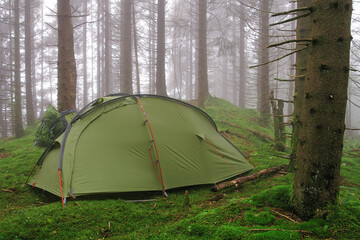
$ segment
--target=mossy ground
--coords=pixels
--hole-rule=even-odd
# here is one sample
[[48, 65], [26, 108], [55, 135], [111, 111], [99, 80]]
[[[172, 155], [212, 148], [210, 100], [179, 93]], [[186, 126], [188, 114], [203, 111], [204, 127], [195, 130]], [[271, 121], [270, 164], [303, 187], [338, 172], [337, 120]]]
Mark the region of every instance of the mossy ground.
[[[114, 195], [81, 197], [76, 200], [68, 201], [66, 209], [62, 207], [59, 199], [52, 195], [24, 184], [31, 169], [44, 150], [33, 146], [34, 128], [29, 127], [25, 137], [16, 140], [10, 139], [0, 140], [1, 155], [0, 164], [0, 239], [182, 239], [334, 239], [360, 239], [360, 192], [359, 188], [360, 180], [360, 150], [360, 140], [346, 140], [341, 172], [342, 176], [338, 205], [319, 211], [316, 217], [307, 222], [302, 222], [292, 214], [291, 193], [293, 174], [281, 173], [244, 184], [239, 190], [231, 189], [224, 191], [222, 195], [210, 191], [210, 186], [199, 186], [170, 190], [168, 199], [161, 199], [161, 193], [148, 193], [133, 195], [118, 194]], [[250, 129], [267, 136], [272, 136], [272, 128], [261, 124], [258, 114], [253, 110], [238, 108], [223, 100], [211, 99], [205, 110], [216, 122], [220, 131], [245, 153], [256, 166], [253, 172], [273, 166], [287, 163], [286, 154], [274, 151], [273, 142], [248, 130]], [[190, 207], [185, 204], [184, 190], [189, 190]], [[128, 202], [132, 199], [157, 199], [151, 202]]]

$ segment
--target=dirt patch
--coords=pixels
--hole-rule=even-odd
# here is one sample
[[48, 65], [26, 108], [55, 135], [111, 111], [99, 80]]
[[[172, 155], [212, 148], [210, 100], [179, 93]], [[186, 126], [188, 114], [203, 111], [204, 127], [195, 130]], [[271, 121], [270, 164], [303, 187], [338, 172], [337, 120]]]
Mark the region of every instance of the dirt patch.
[[4, 149], [0, 149], [0, 160], [4, 158], [6, 158], [10, 156], [10, 154], [6, 153], [4, 153]]

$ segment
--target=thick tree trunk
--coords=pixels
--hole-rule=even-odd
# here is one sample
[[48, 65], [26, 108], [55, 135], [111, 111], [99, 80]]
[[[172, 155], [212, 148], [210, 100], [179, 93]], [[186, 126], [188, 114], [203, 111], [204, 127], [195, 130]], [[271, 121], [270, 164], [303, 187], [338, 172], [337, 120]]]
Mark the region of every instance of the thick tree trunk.
[[[294, 107], [292, 123], [292, 136], [291, 149], [289, 169], [294, 169], [295, 165], [297, 148], [298, 142], [298, 134], [300, 123], [301, 111], [303, 99], [304, 91], [304, 84], [306, 72], [306, 67], [308, 54], [308, 50], [306, 49], [296, 53], [296, 69], [295, 86], [294, 103]], [[297, 24], [296, 31], [297, 39], [308, 39], [310, 36], [310, 17], [304, 17], [297, 20]], [[311, 3], [311, 0], [297, 0], [297, 8], [309, 7]], [[304, 47], [303, 43], [300, 42], [296, 44], [296, 50], [300, 49]], [[304, 14], [300, 12], [299, 14]]]
[[20, 23], [19, 25], [20, 18], [19, 11], [20, 13], [19, 4], [19, 0], [15, 0], [14, 3], [14, 28], [15, 40], [14, 38], [15, 46], [14, 44], [15, 52], [15, 78], [14, 82], [15, 88], [15, 104], [14, 108], [15, 130], [15, 137], [18, 138], [24, 135], [24, 132], [22, 120], [22, 112], [21, 93], [21, 89], [20, 66]]
[[157, 22], [157, 54], [156, 75], [156, 90], [157, 94], [165, 96], [167, 96], [166, 86], [165, 73], [165, 0], [158, 0], [158, 6], [157, 15], [158, 13]]
[[72, 108], [76, 108], [75, 104], [76, 98], [76, 80], [77, 76], [76, 69], [76, 64], [74, 54], [73, 25], [72, 27], [70, 0], [58, 0], [57, 4], [58, 10], [57, 9], [58, 25], [58, 110], [63, 111]]
[[300, 217], [307, 219], [314, 215], [315, 211], [335, 202], [339, 190], [340, 170], [345, 125], [344, 121], [347, 98], [347, 91], [349, 72], [349, 58], [351, 35], [350, 28], [352, 5], [352, 0], [335, 1], [323, 0], [312, 0], [311, 5], [312, 9], [311, 16], [311, 32], [310, 37], [314, 40], [309, 49], [309, 55], [307, 65], [307, 75], [305, 81], [304, 95], [299, 128], [299, 134], [296, 169], [293, 188], [293, 197], [295, 209]]
[[121, 29], [121, 55], [120, 74], [121, 92], [129, 94], [133, 94], [132, 81], [132, 53], [131, 48], [132, 50], [131, 37], [131, 0], [123, 0], [121, 6], [121, 22], [122, 20]]
[[198, 103], [200, 107], [205, 107], [205, 102], [206, 98], [209, 94], [208, 82], [207, 65], [207, 0], [198, 0], [198, 12], [199, 10], [198, 19], [198, 75]]
[[26, 113], [27, 125], [31, 125], [35, 122], [34, 109], [33, 101], [32, 84], [32, 59], [31, 55], [32, 51], [32, 42], [31, 37], [32, 39], [31, 32], [32, 25], [31, 10], [31, 0], [25, 0], [25, 64], [26, 86]]

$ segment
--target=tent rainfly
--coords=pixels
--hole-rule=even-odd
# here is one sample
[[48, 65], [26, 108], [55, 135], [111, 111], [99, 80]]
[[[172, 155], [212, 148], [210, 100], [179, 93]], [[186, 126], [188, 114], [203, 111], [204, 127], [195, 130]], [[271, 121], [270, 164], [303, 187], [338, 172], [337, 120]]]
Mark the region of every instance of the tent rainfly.
[[202, 110], [184, 102], [172, 98], [154, 95], [131, 95], [117, 94], [95, 100], [79, 112], [71, 121], [64, 132], [48, 147], [37, 162], [39, 168], [28, 184], [50, 192], [62, 198], [63, 206], [67, 197], [71, 197], [100, 193], [132, 192], [139, 191], [162, 191], [166, 197], [165, 190], [185, 186], [216, 183], [248, 171], [253, 168], [238, 149], [219, 133], [213, 119]]

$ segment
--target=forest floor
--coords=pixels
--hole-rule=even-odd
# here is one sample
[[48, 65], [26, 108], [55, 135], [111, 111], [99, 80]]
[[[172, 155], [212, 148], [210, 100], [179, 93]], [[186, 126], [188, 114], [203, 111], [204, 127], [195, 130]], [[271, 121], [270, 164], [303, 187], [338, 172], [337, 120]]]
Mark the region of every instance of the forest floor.
[[[310, 221], [303, 221], [294, 215], [291, 205], [291, 193], [293, 173], [283, 172], [246, 183], [237, 189], [228, 189], [218, 193], [210, 192], [210, 185], [189, 187], [167, 191], [170, 196], [166, 199], [161, 198], [161, 193], [145, 193], [128, 195], [120, 194], [101, 196], [89, 196], [67, 201], [66, 209], [62, 207], [60, 199], [48, 193], [24, 184], [29, 173], [44, 149], [33, 146], [35, 131], [34, 126], [26, 129], [27, 135], [19, 139], [8, 138], [0, 141], [0, 239], [207, 239], [360, 239], [360, 139], [346, 139], [341, 171], [341, 185], [337, 205], [331, 205], [320, 211]], [[213, 99], [208, 102], [205, 110], [216, 122], [220, 132], [237, 146], [256, 166], [249, 174], [274, 166], [280, 165], [288, 162], [287, 153], [278, 152], [274, 150], [272, 127], [267, 127], [261, 124], [259, 115], [253, 110], [239, 108], [223, 100]], [[128, 199], [155, 199], [155, 201], [141, 202], [132, 202]], [[188, 189], [188, 198], [183, 194]]]

